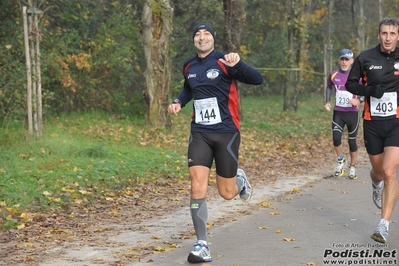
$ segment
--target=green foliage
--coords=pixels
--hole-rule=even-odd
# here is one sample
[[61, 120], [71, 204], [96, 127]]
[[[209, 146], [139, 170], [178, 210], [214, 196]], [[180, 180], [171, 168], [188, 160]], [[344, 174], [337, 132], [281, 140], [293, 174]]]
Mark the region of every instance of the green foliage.
[[5, 118], [10, 122], [13, 117], [19, 117], [25, 115], [25, 105], [26, 101], [24, 89], [26, 82], [26, 70], [24, 58], [21, 53], [23, 46], [23, 38], [21, 24], [22, 19], [20, 15], [18, 1], [6, 0], [0, 2], [0, 17], [3, 19], [0, 27], [0, 52], [1, 56], [0, 61], [0, 118]]
[[[54, 113], [102, 109], [128, 117], [136, 110], [144, 106], [140, 103], [143, 99], [142, 93], [144, 85], [143, 71], [144, 61], [140, 30], [141, 10], [142, 1], [113, 1], [87, 1], [66, 1], [54, 3], [50, 1], [41, 1], [40, 8], [43, 12], [39, 19], [39, 26], [42, 33], [41, 44], [41, 60], [44, 116]], [[2, 8], [0, 12], [7, 10], [3, 17], [6, 23], [0, 25], [0, 50], [2, 54], [0, 61], [0, 119], [14, 119], [23, 120], [26, 113], [26, 72], [20, 7], [13, 1], [1, 1]]]
[[[105, 0], [57, 1], [36, 1], [42, 13], [39, 18], [39, 29], [43, 35], [40, 41], [44, 114], [47, 118], [64, 112], [87, 111], [101, 109], [116, 114], [120, 117], [129, 118], [146, 114], [143, 93], [145, 89], [144, 73], [145, 69], [145, 61], [141, 37], [141, 19], [144, 0], [133, 0], [109, 1]], [[246, 1], [246, 14], [242, 39], [241, 56], [244, 61], [260, 69], [266, 79], [263, 85], [243, 91], [249, 95], [268, 94], [279, 94], [284, 91], [287, 72], [277, 69], [290, 67], [287, 60], [288, 46], [287, 17], [288, 1], [260, 0]], [[0, 16], [2, 20], [0, 28], [0, 119], [5, 127], [9, 127], [16, 121], [24, 122], [26, 115], [26, 73], [21, 6], [29, 1], [1, 0], [0, 5]], [[195, 55], [192, 39], [192, 29], [199, 21], [210, 21], [215, 27], [217, 32], [216, 49], [226, 52], [223, 0], [196, 1], [170, 0], [174, 13], [171, 51], [172, 59], [172, 78], [170, 90], [171, 98], [175, 97], [182, 86], [182, 66], [185, 61]], [[303, 92], [313, 92], [324, 86], [321, 77], [309, 73], [324, 71], [324, 47], [327, 42], [327, 9], [329, 0], [301, 1], [307, 5], [306, 42], [302, 47], [304, 57], [300, 67], [306, 70], [303, 74]], [[331, 41], [333, 57], [344, 47], [353, 49], [358, 54], [355, 36], [356, 28], [352, 23], [351, 4], [343, 0], [335, 0], [331, 16]], [[368, 1], [364, 8], [367, 25], [366, 48], [377, 44], [378, 1]], [[383, 15], [396, 15], [392, 6], [397, 6], [399, 0], [387, 0], [382, 3]], [[298, 20], [299, 25], [304, 25], [304, 20]]]
[[126, 106], [131, 104], [132, 98], [135, 92], [142, 91], [143, 84], [142, 69], [142, 63], [144, 59], [141, 55], [142, 43], [132, 40], [140, 40], [140, 29], [139, 4], [133, 5], [119, 2], [97, 1], [84, 1], [80, 2], [68, 1], [59, 4], [48, 12], [46, 17], [48, 20], [46, 24], [51, 25], [45, 31], [47, 36], [55, 36], [43, 44], [49, 51], [47, 61], [51, 65], [47, 66], [51, 71], [52, 88], [56, 90], [59, 101], [53, 103], [53, 107], [67, 111], [101, 109], [114, 112], [120, 112], [119, 106], [124, 106], [124, 113], [130, 111]]

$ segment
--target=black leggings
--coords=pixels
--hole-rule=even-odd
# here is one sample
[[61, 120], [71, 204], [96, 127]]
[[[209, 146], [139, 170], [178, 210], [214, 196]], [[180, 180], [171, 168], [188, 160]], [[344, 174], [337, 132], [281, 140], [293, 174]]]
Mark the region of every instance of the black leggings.
[[348, 131], [348, 140], [349, 150], [352, 152], [356, 152], [358, 148], [356, 140], [358, 130], [359, 122], [359, 112], [350, 112], [334, 111], [333, 119], [332, 124], [333, 142], [336, 147], [341, 145], [342, 141], [342, 134], [346, 124]]

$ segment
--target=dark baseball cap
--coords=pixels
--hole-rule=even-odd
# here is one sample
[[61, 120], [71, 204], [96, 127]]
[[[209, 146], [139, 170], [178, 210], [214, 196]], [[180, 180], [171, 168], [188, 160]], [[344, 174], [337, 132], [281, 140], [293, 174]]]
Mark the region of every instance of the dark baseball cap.
[[339, 55], [339, 59], [344, 58], [348, 59], [352, 59], [354, 56], [353, 52], [349, 49], [344, 49], [340, 51]]

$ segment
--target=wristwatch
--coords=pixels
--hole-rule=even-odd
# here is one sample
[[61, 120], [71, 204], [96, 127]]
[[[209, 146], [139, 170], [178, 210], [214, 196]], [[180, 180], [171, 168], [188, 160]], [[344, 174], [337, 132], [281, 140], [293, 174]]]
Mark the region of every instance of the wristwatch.
[[181, 101], [179, 99], [175, 99], [173, 102], [173, 104], [180, 104], [181, 106]]

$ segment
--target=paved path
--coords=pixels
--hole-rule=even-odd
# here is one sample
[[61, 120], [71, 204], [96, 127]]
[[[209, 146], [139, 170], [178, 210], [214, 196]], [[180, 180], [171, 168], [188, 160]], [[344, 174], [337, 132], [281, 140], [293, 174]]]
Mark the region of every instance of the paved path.
[[[231, 208], [231, 213], [237, 212], [236, 222], [220, 223], [216, 222], [209, 230], [209, 240], [213, 262], [204, 265], [227, 266], [258, 266], [332, 265], [335, 259], [337, 265], [398, 265], [397, 251], [399, 250], [399, 242], [398, 209], [395, 210], [390, 227], [389, 243], [385, 245], [373, 241], [370, 237], [380, 218], [380, 210], [376, 208], [371, 199], [371, 185], [369, 177], [369, 166], [358, 169], [359, 179], [354, 181], [343, 178], [335, 179], [322, 179], [314, 177], [305, 177], [307, 185], [301, 188], [300, 192], [281, 195], [281, 191], [288, 191], [299, 186], [303, 180], [286, 180], [277, 190], [272, 187], [255, 189], [256, 196], [250, 208], [250, 215], [241, 215], [246, 212], [235, 206], [242, 205], [239, 201], [232, 201], [232, 205], [227, 206], [216, 202], [211, 204], [209, 218], [213, 220], [212, 213], [219, 208]], [[195, 238], [184, 240], [171, 240], [181, 246], [171, 251], [147, 257], [141, 262], [133, 262], [127, 265], [189, 265], [186, 260]], [[271, 203], [271, 207], [259, 207], [262, 202], [266, 206]], [[174, 232], [179, 232], [180, 228], [173, 228]], [[188, 219], [185, 224], [191, 224]]]

